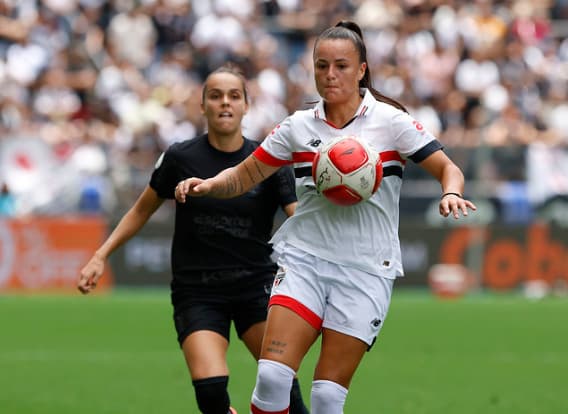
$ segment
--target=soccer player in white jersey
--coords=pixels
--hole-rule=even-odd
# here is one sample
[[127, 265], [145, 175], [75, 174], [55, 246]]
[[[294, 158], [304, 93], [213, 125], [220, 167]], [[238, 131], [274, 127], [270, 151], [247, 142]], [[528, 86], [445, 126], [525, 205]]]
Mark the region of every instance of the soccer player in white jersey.
[[[464, 179], [462, 172], [443, 152], [441, 144], [405, 111], [401, 104], [379, 93], [371, 87], [365, 46], [360, 28], [353, 22], [341, 22], [322, 33], [316, 41], [313, 54], [316, 86], [322, 99], [311, 109], [294, 113], [277, 126], [254, 153], [238, 165], [206, 180], [194, 177], [181, 181], [176, 190], [177, 201], [185, 202], [187, 196], [210, 196], [226, 199], [241, 194], [268, 177], [284, 165], [293, 165], [296, 173], [296, 189], [299, 201], [295, 215], [286, 221], [272, 239], [279, 256], [279, 269], [272, 289], [269, 312], [251, 405], [251, 414], [284, 414], [289, 412], [289, 389], [304, 356], [321, 333], [322, 339], [320, 355], [315, 370], [311, 393], [311, 413], [316, 414], [341, 414], [351, 380], [364, 354], [373, 344], [385, 320], [395, 278], [404, 275], [398, 236], [399, 197], [405, 163], [409, 160], [419, 164], [441, 183], [440, 214], [457, 218], [477, 208], [463, 197]], [[365, 202], [349, 207], [334, 206], [317, 193], [310, 173], [312, 161], [319, 147], [336, 136], [355, 135], [369, 142], [380, 151], [384, 167], [384, 177], [378, 192]]]

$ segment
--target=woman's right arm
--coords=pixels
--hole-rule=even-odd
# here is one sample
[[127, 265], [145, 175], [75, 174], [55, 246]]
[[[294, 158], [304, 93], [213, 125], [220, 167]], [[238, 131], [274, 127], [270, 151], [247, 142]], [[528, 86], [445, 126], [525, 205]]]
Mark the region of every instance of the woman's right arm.
[[216, 198], [231, 198], [236, 197], [245, 193], [264, 180], [276, 172], [280, 167], [267, 164], [261, 161], [252, 154], [240, 163], [234, 167], [228, 168], [213, 177], [206, 180], [194, 177], [181, 181], [176, 188], [175, 193], [176, 200], [181, 203], [185, 203], [187, 195], [196, 197], [207, 195]]
[[164, 200], [158, 196], [155, 190], [147, 186], [135, 203], [130, 209], [122, 218], [116, 227], [105, 241], [100, 247], [81, 271], [78, 282], [78, 288], [82, 293], [87, 294], [96, 287], [98, 281], [103, 273], [106, 259], [119, 247], [130, 239], [139, 231], [158, 208], [160, 207]]

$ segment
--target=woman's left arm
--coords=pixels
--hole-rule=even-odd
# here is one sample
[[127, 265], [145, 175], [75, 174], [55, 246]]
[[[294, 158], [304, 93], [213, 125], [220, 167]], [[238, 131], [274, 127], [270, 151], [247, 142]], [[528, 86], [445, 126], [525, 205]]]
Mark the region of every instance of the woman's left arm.
[[440, 214], [446, 217], [451, 214], [458, 220], [460, 210], [464, 216], [468, 216], [468, 209], [475, 211], [477, 207], [470, 201], [463, 198], [464, 182], [464, 175], [458, 166], [441, 150], [433, 153], [418, 164], [427, 171], [440, 182], [442, 189], [442, 194], [440, 199], [439, 208]]

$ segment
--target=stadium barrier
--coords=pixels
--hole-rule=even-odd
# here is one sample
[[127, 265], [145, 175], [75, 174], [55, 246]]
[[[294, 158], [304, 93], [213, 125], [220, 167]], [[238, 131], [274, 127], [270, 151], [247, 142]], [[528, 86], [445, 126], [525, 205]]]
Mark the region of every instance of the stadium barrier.
[[[406, 276], [396, 281], [398, 285], [413, 286], [427, 286], [430, 269], [439, 264], [458, 264], [464, 266], [476, 281], [477, 285], [493, 290], [511, 290], [522, 286], [525, 281], [542, 280], [551, 283], [560, 280], [568, 282], [568, 234], [563, 228], [543, 224], [515, 225], [498, 224], [469, 226], [432, 226], [417, 222], [403, 221], [400, 227], [400, 235], [403, 260]], [[111, 257], [111, 263], [117, 285], [167, 285], [171, 281], [170, 266], [170, 250], [173, 228], [171, 224], [149, 222], [144, 229]]]
[[[493, 290], [505, 291], [518, 288], [532, 281], [543, 281], [550, 285], [557, 282], [568, 283], [568, 233], [562, 227], [537, 223], [517, 226], [500, 224], [465, 226], [458, 225], [434, 226], [419, 222], [403, 221], [400, 227], [400, 238], [406, 276], [396, 283], [403, 286], [427, 286], [431, 269], [441, 264], [458, 265], [465, 268], [477, 286]], [[24, 220], [0, 220], [0, 292], [15, 290], [46, 291], [74, 291], [79, 271], [115, 224], [96, 217], [80, 218], [35, 218]], [[114, 253], [97, 290], [103, 291], [113, 286], [166, 286], [171, 282], [170, 255], [173, 224], [149, 221], [138, 234]]]

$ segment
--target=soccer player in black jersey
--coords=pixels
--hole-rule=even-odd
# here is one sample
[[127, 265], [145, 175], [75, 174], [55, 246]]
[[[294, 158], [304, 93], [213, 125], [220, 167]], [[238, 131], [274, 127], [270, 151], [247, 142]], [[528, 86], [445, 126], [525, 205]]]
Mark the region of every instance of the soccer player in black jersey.
[[[269, 296], [276, 268], [270, 257], [272, 249], [269, 243], [274, 217], [279, 205], [289, 217], [295, 211], [296, 201], [294, 176], [290, 169], [284, 169], [239, 198], [225, 200], [203, 197], [184, 204], [177, 203], [171, 257], [172, 268], [171, 295], [178, 341], [183, 351], [193, 383], [198, 407], [203, 414], [218, 414], [237, 413], [231, 406], [227, 388], [229, 371], [226, 360], [231, 322], [233, 320], [238, 335], [255, 358], [259, 357], [264, 330]], [[107, 239], [81, 271], [78, 283], [79, 290], [85, 294], [94, 289], [103, 272], [105, 262], [109, 255], [136, 234], [166, 199], [174, 199], [176, 183], [188, 176], [212, 177], [224, 169], [238, 164], [256, 149], [259, 144], [242, 136], [241, 121], [248, 107], [247, 94], [243, 77], [235, 66], [225, 65], [209, 75], [204, 84], [202, 99], [202, 111], [207, 120], [208, 133], [189, 140], [174, 144], [159, 158], [149, 184]], [[291, 393], [291, 414], [308, 414], [296, 380]]]

